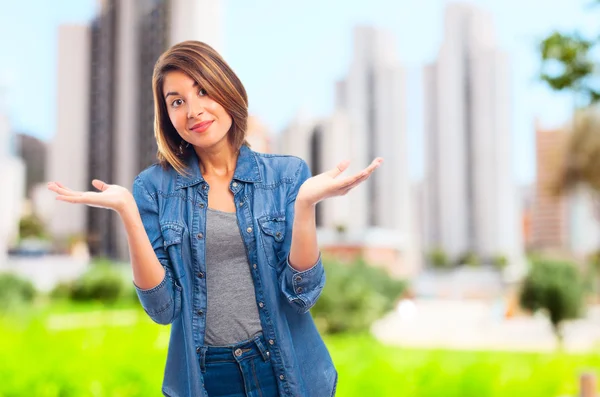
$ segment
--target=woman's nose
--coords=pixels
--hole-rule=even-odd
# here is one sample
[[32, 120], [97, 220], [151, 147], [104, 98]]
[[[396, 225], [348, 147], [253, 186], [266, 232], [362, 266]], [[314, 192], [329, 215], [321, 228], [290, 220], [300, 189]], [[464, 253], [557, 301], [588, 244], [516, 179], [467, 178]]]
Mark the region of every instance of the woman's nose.
[[198, 98], [195, 98], [188, 101], [188, 118], [193, 118], [197, 116], [202, 114], [204, 112], [204, 108], [201, 102]]

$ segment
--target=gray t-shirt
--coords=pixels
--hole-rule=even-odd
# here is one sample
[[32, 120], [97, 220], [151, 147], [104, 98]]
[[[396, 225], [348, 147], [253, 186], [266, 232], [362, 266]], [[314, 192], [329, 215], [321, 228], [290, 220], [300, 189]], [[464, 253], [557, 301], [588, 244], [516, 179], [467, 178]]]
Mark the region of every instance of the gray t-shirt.
[[252, 278], [244, 244], [237, 223], [236, 214], [215, 210], [209, 208], [207, 212], [206, 237], [206, 268], [207, 296], [206, 327], [205, 344], [211, 346], [221, 346], [233, 344], [253, 337], [262, 330], [255, 296], [254, 283]]

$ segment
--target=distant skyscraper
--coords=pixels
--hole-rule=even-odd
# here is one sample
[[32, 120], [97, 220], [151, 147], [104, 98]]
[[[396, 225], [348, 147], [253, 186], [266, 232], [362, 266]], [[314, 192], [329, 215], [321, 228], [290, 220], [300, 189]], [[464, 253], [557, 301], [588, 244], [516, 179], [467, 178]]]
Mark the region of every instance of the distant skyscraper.
[[[2, 183], [6, 187], [0, 195], [0, 269], [6, 264], [8, 243], [15, 242], [18, 235], [18, 228], [21, 212], [21, 208], [25, 194], [25, 169], [24, 162], [13, 154], [13, 136], [8, 118], [0, 106], [0, 168], [2, 171]], [[0, 93], [0, 102], [2, 102], [2, 93]]]
[[47, 145], [46, 143], [32, 136], [25, 134], [16, 134], [17, 148], [17, 153], [20, 158], [22, 158], [26, 166], [26, 193], [27, 197], [31, 197], [31, 191], [34, 186], [38, 184], [46, 181]]
[[495, 44], [491, 17], [474, 6], [464, 3], [450, 4], [446, 9], [444, 38], [437, 61], [424, 69], [426, 101], [425, 112], [427, 183], [427, 205], [424, 241], [427, 248], [442, 247], [452, 258], [473, 251], [486, 259], [497, 255], [506, 255], [516, 263], [522, 258], [522, 236], [517, 205], [517, 193], [512, 171], [510, 95], [509, 87], [508, 58]]
[[560, 251], [582, 256], [587, 255], [598, 249], [598, 243], [600, 239], [600, 219], [594, 204], [592, 196], [587, 188], [581, 187], [570, 192], [558, 195], [555, 188], [563, 170], [566, 151], [568, 149], [570, 132], [568, 126], [548, 129], [541, 127], [538, 122], [536, 126], [536, 173], [535, 194], [532, 215], [532, 237], [531, 248], [541, 251]]
[[246, 139], [250, 145], [252, 150], [263, 153], [272, 153], [271, 140], [271, 135], [269, 131], [265, 125], [255, 116], [249, 116], [247, 130], [246, 135]]
[[[90, 189], [88, 163], [95, 152], [88, 152], [90, 136], [90, 111], [95, 120], [103, 115], [103, 108], [90, 108], [90, 99], [95, 99], [90, 94], [90, 30], [87, 26], [65, 25], [58, 29], [58, 41], [57, 90], [56, 101], [57, 107], [56, 132], [48, 148], [46, 180], [61, 182], [70, 188], [78, 191]], [[83, 206], [76, 206], [58, 202], [54, 202], [48, 227], [54, 237], [60, 240], [65, 240], [71, 236], [84, 234], [87, 226], [87, 209]], [[97, 143], [96, 148], [101, 148]]]
[[539, 249], [565, 249], [568, 245], [568, 204], [566, 195], [557, 196], [554, 190], [562, 169], [564, 156], [569, 134], [564, 128], [544, 129], [536, 123], [536, 174], [535, 193], [532, 211], [531, 228], [531, 240], [532, 248]]
[[[336, 85], [336, 111], [329, 117], [316, 121], [303, 117], [297, 118], [283, 134], [285, 152], [297, 155], [308, 160], [314, 174], [333, 168], [342, 159], [351, 159], [350, 169], [344, 175], [351, 175], [365, 167], [377, 156], [384, 157], [384, 164], [363, 184], [352, 191], [349, 195], [324, 202], [317, 212], [317, 224], [324, 228], [343, 230], [347, 236], [357, 236], [353, 241], [366, 246], [386, 246], [393, 251], [392, 256], [397, 256], [396, 269], [401, 268], [400, 272], [412, 272], [417, 266], [411, 199], [412, 195], [409, 179], [406, 140], [406, 118], [404, 92], [405, 88], [404, 71], [395, 56], [394, 38], [386, 31], [364, 26], [354, 29], [354, 52], [348, 75]], [[324, 233], [323, 243], [329, 241]]]

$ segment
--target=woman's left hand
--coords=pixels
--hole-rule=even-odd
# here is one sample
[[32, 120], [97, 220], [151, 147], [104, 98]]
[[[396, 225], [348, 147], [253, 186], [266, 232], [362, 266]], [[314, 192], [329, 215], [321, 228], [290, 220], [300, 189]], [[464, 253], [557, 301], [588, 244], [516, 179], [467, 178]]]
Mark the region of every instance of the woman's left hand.
[[383, 159], [378, 157], [366, 168], [357, 174], [343, 178], [338, 178], [339, 175], [347, 169], [349, 165], [349, 161], [340, 162], [335, 168], [310, 178], [305, 181], [300, 188], [296, 201], [308, 205], [315, 205], [319, 202], [327, 198], [346, 195], [352, 189], [369, 178], [373, 171], [381, 165]]

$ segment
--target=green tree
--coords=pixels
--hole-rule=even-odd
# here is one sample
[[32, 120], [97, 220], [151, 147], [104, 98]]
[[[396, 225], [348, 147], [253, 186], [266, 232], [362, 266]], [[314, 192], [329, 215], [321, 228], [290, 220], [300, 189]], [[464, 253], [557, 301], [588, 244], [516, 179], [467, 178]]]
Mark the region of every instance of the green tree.
[[563, 326], [565, 321], [579, 317], [583, 308], [583, 284], [578, 269], [570, 263], [560, 261], [540, 260], [533, 263], [531, 268], [523, 283], [520, 293], [520, 303], [522, 307], [533, 312], [541, 310], [546, 313], [551, 323], [553, 331], [557, 339], [558, 347], [562, 346], [563, 338]]
[[[600, 29], [597, 37], [586, 37], [577, 31], [567, 32], [554, 31], [540, 42], [539, 51], [541, 62], [540, 79], [554, 91], [572, 94], [574, 112], [569, 143], [566, 151], [561, 174], [557, 176], [554, 193], [561, 194], [570, 191], [577, 186], [586, 187], [594, 198], [596, 215], [600, 215], [600, 59], [598, 55], [600, 47]], [[600, 0], [594, 0], [588, 5], [600, 10]]]

